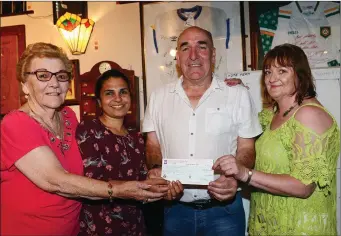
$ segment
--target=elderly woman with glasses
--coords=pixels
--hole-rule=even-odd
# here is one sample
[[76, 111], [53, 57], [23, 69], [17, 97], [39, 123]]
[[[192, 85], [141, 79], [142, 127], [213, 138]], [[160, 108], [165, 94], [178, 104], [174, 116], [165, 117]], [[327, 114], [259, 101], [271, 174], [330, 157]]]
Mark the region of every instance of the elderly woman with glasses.
[[76, 198], [82, 198], [98, 200], [105, 199], [113, 200], [113, 198], [155, 201], [166, 195], [168, 190], [167, 181], [162, 179], [139, 181], [101, 181], [83, 176], [83, 164], [75, 136], [75, 132], [78, 122], [74, 113], [70, 108], [62, 106], [70, 84], [72, 65], [63, 51], [54, 45], [45, 43], [36, 43], [28, 46], [18, 62], [17, 69], [17, 76], [21, 83], [23, 91], [26, 95], [28, 101], [22, 107], [7, 114], [1, 123], [1, 222], [1, 235], [77, 235], [79, 231], [79, 217], [81, 204]]

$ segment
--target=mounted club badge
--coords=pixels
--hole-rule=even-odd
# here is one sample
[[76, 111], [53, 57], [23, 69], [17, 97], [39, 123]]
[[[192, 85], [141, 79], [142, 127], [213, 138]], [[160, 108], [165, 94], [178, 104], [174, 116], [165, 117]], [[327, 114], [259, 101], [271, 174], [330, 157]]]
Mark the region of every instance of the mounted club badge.
[[320, 35], [325, 38], [329, 37], [331, 34], [331, 27], [329, 26], [324, 26], [320, 27]]

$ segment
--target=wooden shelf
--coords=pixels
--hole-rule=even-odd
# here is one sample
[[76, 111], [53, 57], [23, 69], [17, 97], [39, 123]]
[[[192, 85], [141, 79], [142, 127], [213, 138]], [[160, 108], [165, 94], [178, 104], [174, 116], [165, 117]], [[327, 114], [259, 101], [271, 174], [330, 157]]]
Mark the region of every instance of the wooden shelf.
[[34, 14], [34, 11], [32, 10], [28, 11], [26, 11], [18, 13], [3, 14], [0, 14], [0, 17], [4, 17], [13, 16], [21, 15]]

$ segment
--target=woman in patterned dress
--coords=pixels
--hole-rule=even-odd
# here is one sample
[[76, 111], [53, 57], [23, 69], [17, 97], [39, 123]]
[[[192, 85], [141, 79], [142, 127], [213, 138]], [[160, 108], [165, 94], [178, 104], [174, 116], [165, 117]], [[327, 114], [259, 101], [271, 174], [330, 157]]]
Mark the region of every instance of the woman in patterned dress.
[[[81, 122], [77, 129], [77, 139], [83, 160], [84, 172], [87, 177], [99, 180], [121, 180], [125, 181], [132, 180], [145, 180], [147, 172], [144, 149], [144, 140], [140, 133], [133, 131], [128, 131], [124, 126], [124, 118], [129, 110], [131, 105], [131, 96], [128, 78], [122, 73], [116, 70], [110, 70], [103, 73], [97, 80], [95, 90], [95, 95], [102, 112], [100, 116], [92, 120]], [[143, 215], [141, 208], [141, 202], [130, 200], [115, 200], [111, 203], [106, 200], [102, 201], [88, 201], [84, 202], [80, 222], [81, 231], [80, 235], [145, 235], [146, 233]]]
[[82, 160], [75, 137], [75, 133], [78, 123], [75, 113], [68, 107], [63, 105], [71, 78], [72, 65], [63, 50], [54, 45], [46, 43], [36, 43], [28, 46], [20, 58], [17, 67], [17, 77], [21, 83], [27, 102], [18, 109], [11, 112], [5, 116], [1, 123], [1, 167], [0, 171], [1, 203], [1, 220], [0, 235], [67, 235], [76, 236], [79, 231], [79, 216], [82, 204], [75, 198], [100, 199], [106, 199], [111, 198], [144, 200], [149, 199], [153, 201], [167, 194], [167, 188], [160, 188], [160, 184], [167, 185], [167, 181], [160, 179], [156, 182], [144, 181], [116, 181], [102, 181], [88, 178], [83, 176]]
[[273, 109], [264, 109], [260, 114], [260, 119], [264, 132], [256, 142], [256, 162], [254, 170], [247, 169], [230, 156], [221, 157], [213, 166], [218, 170], [222, 170], [227, 175], [232, 175], [239, 181], [247, 183], [257, 189], [251, 195], [249, 225], [249, 235], [336, 235], [336, 172], [337, 162], [340, 151], [340, 131], [334, 118], [316, 98], [316, 93], [312, 75], [306, 55], [301, 48], [287, 43], [276, 47], [268, 52], [264, 60], [262, 77], [263, 93], [266, 104], [273, 104]]

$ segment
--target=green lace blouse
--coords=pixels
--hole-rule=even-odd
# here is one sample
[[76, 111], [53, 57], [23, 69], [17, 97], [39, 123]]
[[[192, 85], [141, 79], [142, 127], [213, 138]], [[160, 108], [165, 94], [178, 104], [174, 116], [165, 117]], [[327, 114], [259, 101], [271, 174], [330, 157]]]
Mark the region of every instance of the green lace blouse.
[[[314, 192], [309, 198], [305, 199], [275, 195], [259, 190], [255, 190], [251, 195], [249, 223], [249, 235], [336, 235], [336, 175], [337, 161], [340, 150], [340, 131], [334, 118], [333, 124], [324, 134], [320, 135], [316, 133], [312, 130], [304, 126], [292, 116], [288, 120], [275, 130], [270, 130], [270, 125], [273, 116], [273, 112], [269, 110], [263, 110], [259, 115], [260, 121], [263, 128], [264, 132], [256, 142], [256, 160], [255, 169], [266, 173], [279, 174], [288, 174], [303, 182], [305, 184], [316, 183], [317, 186]], [[319, 106], [316, 104], [305, 104], [308, 105]], [[321, 108], [330, 114], [324, 107]]]

